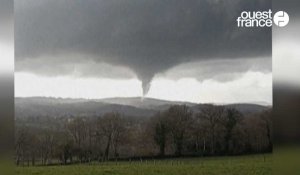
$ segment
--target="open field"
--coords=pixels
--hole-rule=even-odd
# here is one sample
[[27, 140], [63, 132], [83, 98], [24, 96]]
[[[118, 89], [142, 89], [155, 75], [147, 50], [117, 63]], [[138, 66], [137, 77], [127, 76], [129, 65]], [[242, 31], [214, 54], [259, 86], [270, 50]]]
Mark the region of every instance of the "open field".
[[19, 175], [187, 175], [185, 174], [192, 175], [268, 175], [273, 173], [271, 172], [272, 166], [272, 155], [252, 155], [248, 156], [226, 157], [198, 158], [187, 158], [167, 160], [156, 160], [124, 162], [115, 162], [99, 163], [75, 165], [61, 166], [35, 167], [20, 167], [16, 168], [16, 174]]

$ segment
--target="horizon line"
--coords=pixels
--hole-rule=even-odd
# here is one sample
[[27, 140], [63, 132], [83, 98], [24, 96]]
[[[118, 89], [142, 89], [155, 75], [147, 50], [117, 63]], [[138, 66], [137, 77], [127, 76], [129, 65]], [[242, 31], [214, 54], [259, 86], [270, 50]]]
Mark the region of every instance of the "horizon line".
[[86, 98], [80, 97], [76, 98], [72, 97], [64, 97], [46, 96], [14, 96], [14, 98], [45, 98], [62, 99], [81, 100], [91, 100], [89, 101], [96, 100], [101, 100], [119, 98], [139, 98], [144, 99], [142, 98], [158, 100], [162, 101], [173, 102], [189, 103], [196, 104], [208, 104], [221, 105], [225, 105], [244, 104], [251, 104], [263, 106], [272, 107], [273, 105], [273, 103], [265, 102], [266, 101], [256, 102], [227, 102], [229, 103], [223, 102], [196, 102], [177, 100], [171, 100], [158, 98], [148, 97], [139, 96], [123, 97], [115, 97], [97, 98]]

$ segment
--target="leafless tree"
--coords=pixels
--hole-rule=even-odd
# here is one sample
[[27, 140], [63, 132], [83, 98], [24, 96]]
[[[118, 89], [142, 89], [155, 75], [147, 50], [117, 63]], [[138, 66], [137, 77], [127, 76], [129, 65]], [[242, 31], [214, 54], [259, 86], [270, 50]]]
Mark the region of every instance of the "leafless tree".
[[164, 156], [165, 154], [165, 150], [167, 138], [168, 130], [168, 124], [166, 114], [161, 112], [158, 112], [152, 119], [151, 123], [150, 124], [153, 131], [153, 137], [155, 142], [159, 147], [159, 156]]
[[35, 165], [35, 161], [37, 156], [37, 149], [38, 141], [36, 136], [30, 128], [23, 126], [16, 130], [15, 144], [16, 148], [16, 164], [19, 165], [22, 163], [23, 166], [26, 161], [28, 166], [30, 163], [30, 161], [32, 165]]
[[240, 123], [243, 117], [243, 116], [239, 111], [234, 108], [228, 108], [230, 109], [226, 109], [225, 114], [224, 114], [222, 119], [221, 120], [222, 123], [225, 128], [225, 152], [229, 154], [230, 154], [230, 141], [231, 143], [234, 128], [236, 127], [238, 123]]
[[120, 139], [121, 132], [123, 128], [123, 126], [122, 119], [120, 114], [115, 112], [111, 112], [113, 113], [108, 113], [106, 114], [98, 120], [98, 135], [102, 135], [104, 136], [106, 140], [106, 144], [104, 154], [104, 160], [108, 160], [109, 158], [110, 148], [113, 144], [114, 150], [114, 156], [118, 156], [118, 146]]
[[39, 144], [39, 151], [41, 156], [42, 162], [42, 164], [46, 165], [47, 164], [51, 164], [51, 161], [53, 156], [55, 143], [54, 132], [51, 130], [47, 130], [49, 129], [41, 131], [40, 132], [38, 136]]
[[187, 105], [175, 105], [173, 106], [172, 106], [166, 111], [165, 115], [167, 115], [167, 117], [168, 127], [172, 135], [175, 148], [175, 154], [176, 156], [180, 156], [182, 154], [184, 143], [185, 136], [187, 133], [188, 128], [191, 124], [192, 120], [192, 112]]
[[27, 147], [29, 142], [28, 137], [28, 130], [22, 127], [19, 127], [16, 132], [15, 140], [16, 154], [15, 152], [16, 160], [16, 164], [19, 165], [23, 161], [26, 151], [26, 147]]
[[[254, 153], [268, 152], [272, 151], [272, 121], [271, 123], [272, 110], [257, 113], [241, 114], [238, 110], [222, 106], [210, 105], [202, 105], [199, 111], [193, 115], [192, 108], [185, 105], [174, 105], [149, 118], [144, 118], [128, 116], [122, 116], [116, 112], [107, 113], [102, 116], [94, 116], [76, 117], [70, 116], [60, 119], [49, 117], [43, 126], [37, 118], [31, 119], [24, 118], [22, 122], [17, 121], [15, 141], [15, 150], [16, 148], [15, 160], [17, 165], [32, 165], [41, 164], [48, 165], [56, 162], [53, 160], [60, 160], [61, 164], [107, 160], [111, 158], [130, 158], [146, 156], [157, 156], [158, 151], [160, 156], [167, 156], [173, 154], [177, 156], [186, 155], [214, 155]], [[60, 125], [58, 125], [56, 120], [60, 120]]]
[[207, 105], [205, 105], [202, 107], [200, 112], [198, 116], [199, 117], [207, 122], [208, 126], [210, 141], [210, 148], [211, 154], [215, 154], [216, 136], [216, 132], [217, 128], [221, 121], [225, 113], [225, 108], [222, 106], [209, 105], [211, 104]]
[[261, 113], [260, 117], [262, 120], [264, 124], [266, 129], [266, 133], [268, 141], [268, 151], [272, 151], [273, 146], [272, 141], [272, 115], [273, 111], [271, 109], [266, 111], [265, 111]]

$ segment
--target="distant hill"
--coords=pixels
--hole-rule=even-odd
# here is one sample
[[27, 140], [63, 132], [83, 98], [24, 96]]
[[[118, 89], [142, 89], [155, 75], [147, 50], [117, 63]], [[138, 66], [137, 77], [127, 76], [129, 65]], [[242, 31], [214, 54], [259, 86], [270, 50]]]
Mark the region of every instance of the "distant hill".
[[109, 98], [98, 100], [99, 101], [105, 103], [113, 104], [126, 105], [133, 106], [139, 108], [152, 109], [156, 109], [166, 105], [166, 106], [173, 105], [182, 105], [184, 104], [189, 106], [193, 106], [196, 104], [194, 103], [187, 102], [171, 101], [163, 100], [151, 98], [134, 97], [130, 97], [128, 98]]
[[[199, 111], [203, 105], [194, 103], [186, 102], [169, 101], [150, 98], [142, 98], [138, 97], [126, 98], [112, 98], [91, 100], [85, 99], [70, 99], [58, 98], [36, 97], [30, 97], [28, 98], [15, 98], [15, 113], [16, 117], [41, 116], [53, 116], [57, 117], [72, 116], [96, 116], [101, 115], [105, 113], [115, 111], [123, 114], [128, 116], [147, 117], [154, 115], [158, 111], [164, 110], [168, 108], [172, 105], [182, 105], [184, 104], [189, 106], [195, 111]], [[268, 107], [260, 105], [252, 104], [231, 104], [225, 106], [230, 107], [234, 107], [244, 114], [247, 114], [259, 112], [268, 109]]]
[[72, 100], [70, 99], [52, 98], [35, 97], [31, 98], [15, 98], [15, 113], [16, 117], [29, 116], [53, 116], [60, 117], [73, 115], [71, 116], [94, 116], [101, 115], [108, 112], [116, 111], [123, 114], [131, 116], [148, 116], [153, 115], [156, 111], [147, 109], [137, 108], [133, 106], [113, 104], [105, 103], [97, 101], [92, 101], [81, 99], [76, 99]]

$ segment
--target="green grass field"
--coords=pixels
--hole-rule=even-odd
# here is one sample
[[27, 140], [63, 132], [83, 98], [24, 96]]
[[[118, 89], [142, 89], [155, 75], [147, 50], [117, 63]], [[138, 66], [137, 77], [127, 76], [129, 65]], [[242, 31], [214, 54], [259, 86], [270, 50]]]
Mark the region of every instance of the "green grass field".
[[272, 174], [272, 155], [252, 155], [250, 156], [224, 157], [204, 158], [189, 158], [183, 159], [161, 160], [156, 160], [124, 162], [113, 162], [75, 165], [61, 166], [35, 167], [16, 167], [16, 175], [267, 175]]

